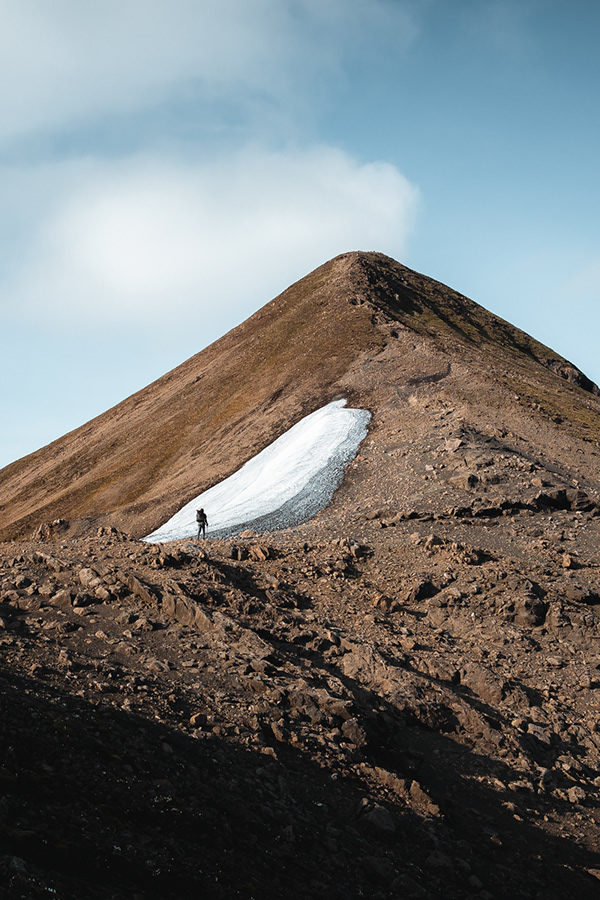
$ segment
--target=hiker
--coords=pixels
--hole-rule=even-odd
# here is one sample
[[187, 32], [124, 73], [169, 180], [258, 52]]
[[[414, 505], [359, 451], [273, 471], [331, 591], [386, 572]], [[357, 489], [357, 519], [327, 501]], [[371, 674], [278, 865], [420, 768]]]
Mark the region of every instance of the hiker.
[[200, 540], [200, 534], [202, 531], [202, 537], [205, 538], [206, 536], [206, 527], [208, 524], [208, 520], [203, 508], [202, 508], [197, 511], [196, 516], [196, 521], [198, 524], [198, 531], [197, 540]]

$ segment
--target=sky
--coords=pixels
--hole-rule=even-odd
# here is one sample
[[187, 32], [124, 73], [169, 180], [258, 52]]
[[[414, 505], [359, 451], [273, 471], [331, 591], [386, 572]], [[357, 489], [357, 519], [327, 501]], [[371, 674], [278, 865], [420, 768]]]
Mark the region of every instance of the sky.
[[543, 341], [600, 382], [597, 336], [600, 323], [600, 119], [598, 112], [600, 5], [589, 0], [123, 0], [0, 0], [0, 467], [35, 450], [103, 412], [205, 347], [318, 265], [348, 250], [378, 250], [447, 284]]

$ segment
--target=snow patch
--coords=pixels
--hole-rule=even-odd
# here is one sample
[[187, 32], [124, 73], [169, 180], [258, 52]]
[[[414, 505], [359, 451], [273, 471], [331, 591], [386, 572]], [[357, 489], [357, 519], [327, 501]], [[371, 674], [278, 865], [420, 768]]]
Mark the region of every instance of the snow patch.
[[203, 507], [209, 520], [208, 535], [217, 538], [231, 536], [249, 528], [258, 531], [272, 531], [300, 524], [328, 505], [342, 480], [345, 466], [355, 457], [359, 446], [366, 434], [371, 415], [367, 410], [345, 408], [346, 401], [342, 399], [328, 404], [304, 418], [228, 478], [194, 498], [164, 524], [144, 539], [150, 542], [173, 541], [197, 536], [195, 517], [197, 508]]

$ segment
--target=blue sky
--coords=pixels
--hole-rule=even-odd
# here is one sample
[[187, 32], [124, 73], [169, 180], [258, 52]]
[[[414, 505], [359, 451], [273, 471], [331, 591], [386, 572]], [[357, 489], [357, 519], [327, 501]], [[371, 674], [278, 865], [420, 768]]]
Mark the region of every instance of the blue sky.
[[0, 466], [27, 454], [95, 416], [197, 352], [327, 258], [350, 249], [376, 249], [446, 283], [544, 341], [600, 382], [597, 342], [600, 292], [599, 192], [600, 127], [598, 111], [600, 5], [579, 0], [357, 0], [239, 0], [111, 0], [87, 5], [75, 0], [0, 0], [0, 367]]

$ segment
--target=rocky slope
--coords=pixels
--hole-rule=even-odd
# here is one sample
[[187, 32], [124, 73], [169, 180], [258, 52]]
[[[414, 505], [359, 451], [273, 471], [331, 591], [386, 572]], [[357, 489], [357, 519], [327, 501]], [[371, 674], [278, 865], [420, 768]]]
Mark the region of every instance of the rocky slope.
[[213, 897], [295, 897], [593, 898], [599, 890], [600, 708], [600, 576], [595, 558], [600, 520], [580, 497], [541, 491], [531, 503], [494, 510], [475, 501], [435, 517], [421, 509], [372, 510], [356, 519], [353, 529], [317, 520], [294, 532], [229, 541], [149, 546], [108, 531], [92, 539], [4, 544], [1, 551], [2, 745], [0, 836], [5, 896], [80, 898]]
[[552, 435], [552, 418], [566, 420], [576, 436], [598, 441], [598, 397], [584, 388], [594, 388], [576, 368], [545, 347], [456, 292], [378, 253], [350, 253], [332, 260], [298, 282], [233, 331], [167, 375], [88, 424], [0, 472], [0, 539], [29, 535], [39, 523], [67, 518], [75, 535], [100, 524], [117, 526], [139, 537], [155, 529], [187, 501], [224, 478], [308, 413], [341, 395], [373, 412], [373, 427], [386, 442], [393, 439], [394, 430], [416, 418], [406, 407], [418, 386], [437, 385], [436, 395], [467, 407], [470, 415], [497, 418], [503, 426], [518, 394], [522, 407], [537, 412], [535, 428]]
[[[466, 299], [378, 254], [348, 254], [326, 265], [207, 351], [98, 420], [2, 472], [4, 543], [0, 545], [0, 754], [0, 884], [9, 898], [301, 898], [597, 898], [600, 888], [600, 570], [597, 555], [600, 528], [599, 401], [594, 386], [564, 360]], [[373, 411], [372, 426], [331, 505], [306, 524], [278, 533], [151, 546], [134, 539], [179, 499], [193, 495], [192, 478], [209, 480], [304, 413], [339, 394]], [[152, 419], [165, 438], [152, 465], [124, 476], [146, 441], [137, 428]], [[321, 367], [316, 373], [289, 349], [289, 336], [311, 328]], [[242, 351], [258, 376], [216, 388], [218, 378]], [[191, 416], [189, 398], [197, 375], [216, 391], [211, 408]], [[94, 501], [64, 478], [80, 465], [82, 485], [97, 485]], [[200, 455], [192, 456], [207, 415], [218, 416]], [[116, 528], [116, 523], [136, 522], [133, 537]]]

